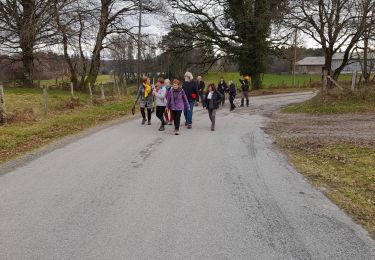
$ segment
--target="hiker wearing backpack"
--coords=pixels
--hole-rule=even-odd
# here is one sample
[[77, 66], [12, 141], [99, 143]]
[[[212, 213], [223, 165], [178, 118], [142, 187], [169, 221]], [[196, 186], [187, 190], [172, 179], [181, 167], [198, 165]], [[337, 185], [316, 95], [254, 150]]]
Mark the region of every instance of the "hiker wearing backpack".
[[[147, 121], [149, 126], [150, 124], [151, 126], [151, 118], [153, 106], [153, 98], [152, 87], [150, 84], [150, 79], [147, 77], [143, 77], [142, 84], [139, 86], [136, 99], [134, 106], [140, 99], [140, 107], [142, 118], [142, 125], [144, 125]], [[147, 120], [146, 117], [146, 109], [147, 111]]]
[[191, 72], [186, 72], [184, 77], [185, 79], [184, 84], [183, 82], [182, 88], [184, 91], [188, 100], [190, 109], [185, 108], [184, 112], [185, 120], [185, 125], [188, 129], [192, 128], [193, 110], [196, 103], [197, 102], [198, 104], [199, 99], [199, 95], [197, 86], [195, 81]]
[[179, 82], [176, 78], [173, 82], [173, 86], [167, 96], [167, 106], [172, 112], [173, 110], [174, 122], [175, 129], [174, 131], [175, 135], [179, 135], [180, 120], [182, 112], [183, 111], [192, 109], [191, 108], [191, 104], [189, 104], [188, 99], [186, 96], [184, 91], [179, 84]]
[[211, 83], [211, 84], [208, 85], [208, 91], [205, 98], [206, 107], [208, 111], [210, 120], [211, 120], [211, 131], [215, 131], [216, 116], [216, 112], [220, 105], [222, 101], [222, 96], [216, 89], [215, 85]]
[[156, 115], [159, 119], [161, 121], [161, 125], [160, 126], [159, 131], [164, 131], [165, 129], [165, 125], [164, 114], [167, 104], [167, 89], [164, 83], [166, 83], [165, 82], [164, 78], [160, 77], [158, 80], [157, 84], [157, 88], [153, 93], [156, 99]]

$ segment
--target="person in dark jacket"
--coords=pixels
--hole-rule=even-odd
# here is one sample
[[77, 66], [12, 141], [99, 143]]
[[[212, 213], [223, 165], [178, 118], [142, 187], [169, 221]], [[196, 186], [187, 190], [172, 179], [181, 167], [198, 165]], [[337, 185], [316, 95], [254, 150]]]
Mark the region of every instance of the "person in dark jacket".
[[230, 106], [231, 104], [230, 109], [230, 111], [233, 111], [234, 110], [236, 106], [234, 105], [234, 101], [236, 97], [236, 87], [233, 81], [230, 81], [229, 84], [230, 84], [229, 89], [229, 96]]
[[204, 95], [205, 87], [205, 82], [203, 81], [201, 76], [198, 76], [197, 79], [197, 84], [199, 95], [200, 103], [201, 101], [204, 108], [205, 106], [205, 99]]
[[242, 93], [241, 103], [241, 107], [244, 107], [244, 101], [246, 98], [246, 105], [248, 108], [249, 104], [249, 98], [250, 82], [249, 84], [250, 77], [246, 76], [245, 75], [244, 80], [240, 80]]
[[222, 105], [224, 105], [225, 101], [225, 94], [228, 90], [228, 88], [227, 84], [224, 79], [225, 78], [221, 77], [219, 82], [218, 84], [218, 88], [217, 88], [219, 92], [222, 96]]
[[190, 105], [183, 89], [179, 86], [179, 81], [175, 79], [173, 82], [173, 86], [169, 92], [167, 96], [167, 106], [173, 113], [174, 117], [175, 135], [179, 135], [180, 120], [182, 112], [186, 109], [188, 110], [190, 109]]
[[222, 95], [217, 91], [215, 85], [213, 84], [209, 84], [208, 89], [208, 91], [205, 98], [206, 107], [208, 111], [210, 120], [211, 120], [211, 131], [214, 131], [215, 129], [216, 117], [216, 112], [220, 105], [222, 99]]
[[199, 100], [199, 96], [198, 89], [196, 83], [193, 79], [194, 79], [192, 73], [186, 71], [185, 76], [185, 80], [182, 86], [182, 88], [184, 91], [187, 97], [190, 106], [190, 110], [185, 108], [184, 112], [185, 120], [185, 126], [189, 129], [193, 128], [192, 127], [193, 111], [195, 105]]

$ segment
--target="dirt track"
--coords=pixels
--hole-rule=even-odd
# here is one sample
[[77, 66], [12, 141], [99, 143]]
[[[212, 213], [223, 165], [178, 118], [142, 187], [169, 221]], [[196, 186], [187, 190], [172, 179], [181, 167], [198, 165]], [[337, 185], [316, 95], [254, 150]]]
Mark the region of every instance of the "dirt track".
[[277, 134], [282, 137], [289, 137], [305, 138], [314, 142], [319, 141], [331, 142], [342, 141], [353, 143], [363, 146], [375, 146], [375, 114], [371, 113], [365, 114], [353, 114], [331, 115], [322, 115], [316, 116], [301, 114], [285, 114], [278, 112], [270, 114], [271, 120], [267, 127], [267, 131], [274, 134]]

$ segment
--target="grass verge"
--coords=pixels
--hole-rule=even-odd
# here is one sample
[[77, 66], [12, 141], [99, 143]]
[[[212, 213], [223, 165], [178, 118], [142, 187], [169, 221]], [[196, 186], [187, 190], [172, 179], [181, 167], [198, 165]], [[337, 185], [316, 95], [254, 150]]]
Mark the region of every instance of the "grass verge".
[[323, 114], [355, 113], [371, 112], [375, 111], [375, 89], [367, 89], [357, 93], [351, 93], [350, 91], [346, 91], [340, 92], [336, 89], [325, 95], [320, 93], [313, 98], [305, 102], [288, 106], [282, 109], [282, 112], [289, 113]]
[[354, 219], [365, 227], [374, 238], [375, 236], [375, 148], [361, 147], [348, 143], [313, 143], [294, 138], [284, 138], [276, 140], [278, 145], [288, 156], [299, 172], [306, 176], [314, 185], [321, 188], [326, 195], [330, 199], [354, 218]]
[[130, 113], [133, 102], [132, 97], [128, 96], [119, 99], [111, 97], [105, 102], [91, 105], [88, 95], [81, 93], [77, 93], [79, 99], [78, 103], [72, 104], [69, 92], [58, 90], [49, 90], [49, 99], [50, 109], [47, 119], [43, 115], [43, 97], [38, 89], [32, 89], [12, 88], [6, 90], [6, 101], [7, 111], [13, 121], [6, 125], [0, 127], [0, 163], [4, 162], [63, 137], [72, 134], [76, 133], [85, 129], [123, 116]]

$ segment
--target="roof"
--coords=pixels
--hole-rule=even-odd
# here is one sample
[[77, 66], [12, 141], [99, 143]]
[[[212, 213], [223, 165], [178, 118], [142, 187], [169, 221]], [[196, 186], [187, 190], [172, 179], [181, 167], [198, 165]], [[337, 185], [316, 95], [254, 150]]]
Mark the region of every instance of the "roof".
[[[307, 57], [297, 62], [296, 65], [301, 66], [323, 66], [325, 62], [325, 57], [323, 56], [318, 56], [316, 57]], [[337, 53], [333, 55], [333, 60], [342, 60], [344, 57], [344, 53]], [[358, 56], [359, 57], [362, 59], [363, 59], [363, 53], [359, 53], [361, 54], [354, 54], [351, 60], [358, 60]], [[373, 52], [368, 54], [368, 58], [373, 60], [374, 58], [375, 60], [375, 53]]]
[[307, 57], [302, 60], [298, 61], [296, 64], [296, 65], [303, 66], [323, 66], [325, 62], [325, 57], [321, 56], [322, 57]]

